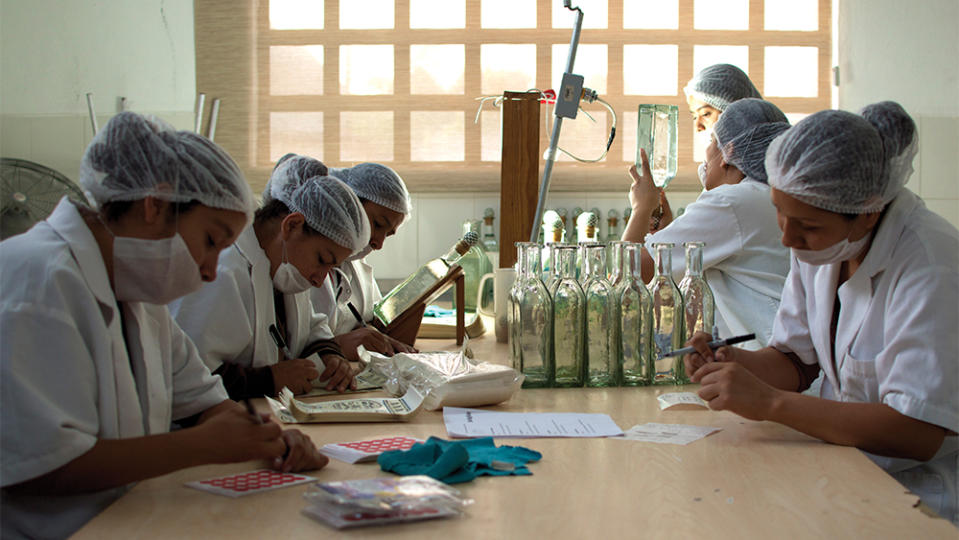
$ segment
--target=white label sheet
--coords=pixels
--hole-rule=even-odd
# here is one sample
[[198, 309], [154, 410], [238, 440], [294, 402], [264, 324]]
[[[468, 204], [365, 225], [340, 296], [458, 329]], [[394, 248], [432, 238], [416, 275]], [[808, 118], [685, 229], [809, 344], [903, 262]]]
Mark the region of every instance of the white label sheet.
[[552, 437], [606, 437], [623, 435], [622, 431], [607, 414], [567, 413], [515, 413], [451, 407], [445, 407], [443, 411], [445, 424], [450, 437], [468, 438], [489, 436], [494, 437], [525, 438]]
[[672, 424], [648, 423], [634, 426], [624, 433], [624, 437], [617, 440], [625, 440], [686, 445], [722, 429], [713, 427]]

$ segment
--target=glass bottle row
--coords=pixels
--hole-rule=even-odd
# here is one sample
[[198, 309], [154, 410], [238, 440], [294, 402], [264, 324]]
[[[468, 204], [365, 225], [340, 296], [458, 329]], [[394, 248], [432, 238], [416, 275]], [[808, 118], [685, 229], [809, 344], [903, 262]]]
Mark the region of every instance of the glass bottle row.
[[[655, 384], [682, 384], [687, 382], [681, 358], [663, 357], [664, 353], [679, 347], [696, 331], [713, 329], [714, 301], [702, 272], [703, 243], [691, 242], [686, 244], [687, 273], [678, 287], [672, 279], [671, 244], [654, 244], [656, 256], [656, 274], [647, 288], [641, 275], [643, 244], [612, 241], [609, 245], [591, 242], [578, 245], [555, 243], [545, 246], [534, 243], [518, 243], [518, 276], [509, 297], [510, 349], [515, 367], [527, 376], [523, 387], [632, 386]], [[544, 282], [541, 261], [546, 250], [549, 254], [550, 272]], [[612, 260], [607, 272], [607, 252]]]

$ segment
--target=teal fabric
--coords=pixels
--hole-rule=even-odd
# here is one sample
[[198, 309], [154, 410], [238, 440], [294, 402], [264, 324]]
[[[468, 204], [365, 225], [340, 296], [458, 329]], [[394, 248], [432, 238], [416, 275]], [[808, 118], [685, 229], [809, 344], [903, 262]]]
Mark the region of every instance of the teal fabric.
[[417, 443], [407, 451], [397, 450], [384, 452], [377, 458], [382, 470], [400, 475], [426, 475], [449, 484], [468, 482], [479, 476], [531, 475], [526, 463], [538, 461], [543, 457], [540, 453], [524, 447], [502, 446], [496, 447], [491, 437], [455, 441], [449, 441], [432, 436], [426, 443]]
[[455, 316], [455, 309], [447, 309], [441, 308], [435, 305], [428, 305], [424, 313], [424, 317], [438, 318]]

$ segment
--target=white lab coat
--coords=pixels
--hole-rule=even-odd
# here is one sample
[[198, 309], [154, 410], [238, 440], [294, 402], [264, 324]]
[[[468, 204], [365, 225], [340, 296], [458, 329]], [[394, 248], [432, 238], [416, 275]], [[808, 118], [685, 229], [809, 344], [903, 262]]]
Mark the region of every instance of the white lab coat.
[[[917, 196], [905, 189], [886, 210], [866, 258], [850, 279], [837, 289], [841, 305], [835, 339], [836, 360], [829, 337], [840, 264], [816, 266], [793, 260], [770, 345], [781, 351], [796, 353], [805, 364], [819, 364], [825, 374], [821, 390], [822, 398], [851, 402], [883, 403], [906, 415], [959, 433], [959, 340], [956, 332], [959, 325], [959, 233], [942, 218], [929, 211]], [[957, 511], [957, 468], [959, 464], [957, 437], [949, 435], [932, 461], [924, 462], [868, 455], [948, 520], [959, 523]]]
[[[198, 291], [170, 304], [171, 311], [182, 328], [194, 341], [208, 367], [214, 371], [224, 362], [233, 362], [249, 367], [271, 366], [279, 361], [279, 350], [269, 334], [269, 327], [276, 323], [273, 282], [270, 273], [270, 262], [257, 239], [252, 224], [240, 234], [235, 244], [222, 252], [219, 258], [216, 279], [206, 284]], [[320, 340], [333, 338], [325, 316], [315, 313], [311, 304], [309, 290], [301, 293], [284, 295], [286, 314], [286, 342], [292, 354], [298, 358], [306, 346]], [[321, 365], [320, 361], [314, 357], [313, 361]]]
[[782, 245], [774, 207], [771, 202], [769, 186], [747, 178], [736, 184], [726, 184], [701, 193], [697, 200], [686, 207], [686, 211], [663, 229], [646, 237], [645, 246], [655, 261], [654, 242], [668, 242], [676, 245], [672, 251], [672, 276], [678, 286], [685, 272], [685, 242], [705, 241], [703, 260], [704, 275], [715, 297], [715, 321], [721, 336], [726, 337], [754, 333], [757, 338], [742, 345], [753, 350], [766, 346], [772, 332], [772, 322], [778, 308], [784, 281], [789, 269], [789, 250]]
[[[49, 218], [26, 233], [0, 243], [0, 394], [2, 401], [0, 474], [4, 487], [30, 480], [55, 470], [89, 451], [99, 439], [129, 438], [169, 431], [171, 421], [195, 415], [228, 399], [220, 378], [212, 375], [200, 359], [194, 345], [170, 317], [167, 307], [141, 303], [124, 303], [120, 314], [100, 251], [93, 236], [73, 204], [64, 197]], [[129, 487], [71, 496], [23, 496], [4, 491], [2, 503], [2, 537], [62, 538], [72, 533], [125, 492]]]
[[351, 302], [366, 323], [374, 319], [373, 305], [382, 298], [381, 292], [374, 279], [372, 266], [365, 262], [365, 258], [346, 261], [338, 267], [339, 275], [330, 274], [321, 287], [315, 288], [311, 292], [314, 309], [319, 313], [326, 315], [335, 335], [341, 335], [351, 331], [360, 326], [357, 320], [347, 306], [347, 302]]

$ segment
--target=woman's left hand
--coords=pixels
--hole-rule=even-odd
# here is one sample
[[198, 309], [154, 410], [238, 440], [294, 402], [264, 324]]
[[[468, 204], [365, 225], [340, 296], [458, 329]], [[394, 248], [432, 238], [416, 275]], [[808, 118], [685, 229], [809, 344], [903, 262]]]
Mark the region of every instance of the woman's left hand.
[[276, 458], [272, 464], [274, 469], [285, 473], [320, 469], [329, 463], [329, 458], [318, 451], [310, 438], [298, 430], [291, 429], [282, 431], [282, 438], [287, 446], [287, 451], [283, 457]]
[[353, 364], [343, 357], [335, 354], [326, 354], [322, 358], [325, 368], [319, 377], [319, 381], [327, 383], [325, 387], [328, 390], [335, 390], [339, 392], [343, 392], [348, 389], [356, 389], [355, 376], [356, 372], [353, 367]]
[[708, 403], [712, 410], [728, 410], [746, 418], [754, 420], [766, 420], [775, 404], [781, 391], [765, 383], [740, 364], [733, 362], [711, 362], [700, 366], [696, 373], [701, 385], [698, 395]]

